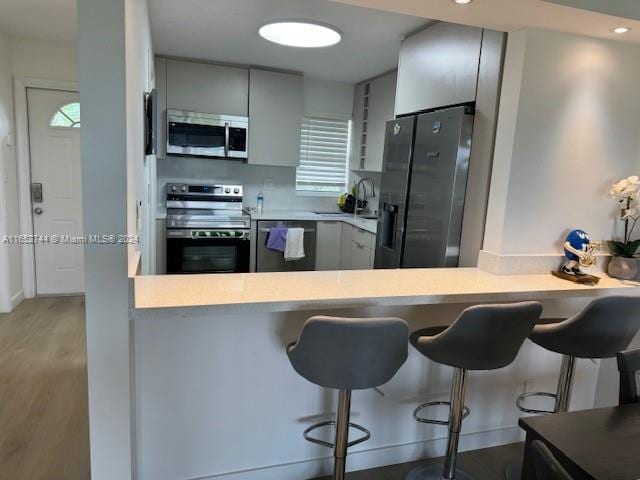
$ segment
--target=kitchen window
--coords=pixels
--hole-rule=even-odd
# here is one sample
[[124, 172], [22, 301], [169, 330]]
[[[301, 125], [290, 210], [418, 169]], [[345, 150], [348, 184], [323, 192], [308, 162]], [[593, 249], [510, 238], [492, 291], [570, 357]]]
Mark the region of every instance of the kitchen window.
[[300, 156], [300, 161], [296, 171], [296, 192], [303, 195], [336, 196], [344, 192], [347, 184], [347, 170], [349, 143], [351, 124], [350, 120], [313, 117], [305, 117], [302, 122]]

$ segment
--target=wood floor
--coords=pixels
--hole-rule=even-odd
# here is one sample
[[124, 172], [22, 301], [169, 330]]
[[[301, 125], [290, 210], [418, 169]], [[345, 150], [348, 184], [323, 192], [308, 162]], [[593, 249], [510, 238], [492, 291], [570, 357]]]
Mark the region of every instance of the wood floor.
[[[463, 470], [476, 480], [505, 480], [505, 466], [514, 463], [518, 463], [522, 457], [523, 443], [513, 444], [490, 448], [460, 453], [458, 460], [458, 467]], [[345, 480], [404, 480], [408, 472], [418, 465], [443, 462], [442, 457], [421, 462], [408, 463], [348, 473]], [[328, 476], [317, 480], [329, 480]]]
[[0, 314], [0, 478], [10, 480], [90, 480], [86, 357], [84, 311], [84, 297], [58, 297], [26, 300], [10, 314]]

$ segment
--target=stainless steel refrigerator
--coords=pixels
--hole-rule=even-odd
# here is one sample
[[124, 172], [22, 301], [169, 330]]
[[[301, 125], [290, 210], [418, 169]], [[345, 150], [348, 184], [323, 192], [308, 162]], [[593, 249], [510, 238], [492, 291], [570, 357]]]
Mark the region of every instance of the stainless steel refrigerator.
[[375, 260], [375, 268], [409, 268], [454, 267], [458, 266], [464, 205], [465, 200], [473, 124], [473, 106], [461, 106], [394, 120], [387, 123], [380, 200]]

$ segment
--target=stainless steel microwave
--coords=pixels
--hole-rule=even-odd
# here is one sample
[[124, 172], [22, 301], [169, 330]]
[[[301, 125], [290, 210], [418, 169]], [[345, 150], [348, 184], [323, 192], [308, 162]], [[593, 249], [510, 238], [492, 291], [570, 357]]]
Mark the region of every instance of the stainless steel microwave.
[[249, 122], [247, 117], [199, 113], [174, 110], [167, 110], [167, 154], [174, 155], [242, 159], [248, 159], [248, 126]]

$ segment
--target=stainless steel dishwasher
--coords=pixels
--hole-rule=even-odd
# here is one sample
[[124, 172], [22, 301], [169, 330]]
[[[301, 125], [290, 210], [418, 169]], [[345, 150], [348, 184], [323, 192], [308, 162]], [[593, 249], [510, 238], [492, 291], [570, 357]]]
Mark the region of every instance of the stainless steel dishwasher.
[[[258, 235], [257, 240], [257, 247], [256, 268], [257, 272], [274, 272], [297, 271], [314, 271], [316, 266], [316, 221], [258, 221], [257, 224]], [[305, 258], [294, 261], [285, 261], [283, 253], [270, 250], [266, 247], [268, 237], [271, 227], [285, 226], [289, 228], [304, 228], [304, 244]]]

